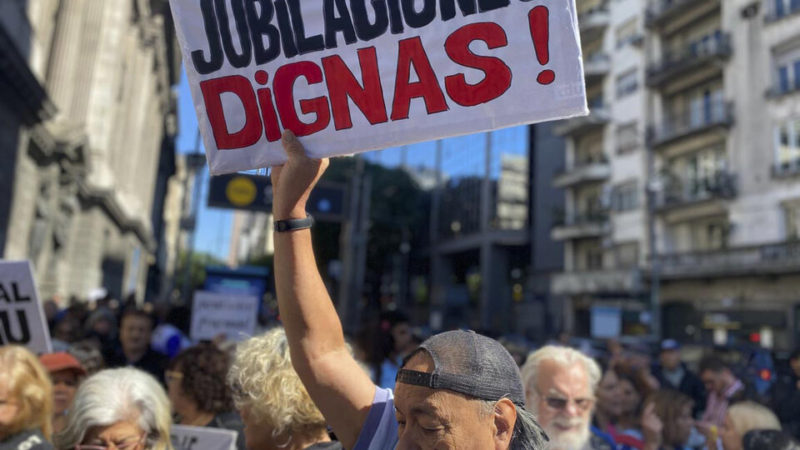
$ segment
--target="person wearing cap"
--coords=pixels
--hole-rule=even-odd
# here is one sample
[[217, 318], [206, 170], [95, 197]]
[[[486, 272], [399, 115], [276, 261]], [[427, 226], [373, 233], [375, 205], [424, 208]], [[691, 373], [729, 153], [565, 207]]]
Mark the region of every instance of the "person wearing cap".
[[64, 352], [45, 354], [39, 357], [41, 363], [48, 370], [53, 387], [53, 410], [52, 427], [54, 433], [62, 431], [67, 423], [66, 417], [73, 403], [75, 394], [80, 383], [85, 376], [86, 372], [78, 360], [68, 353]]
[[666, 339], [661, 344], [661, 349], [658, 363], [653, 365], [652, 370], [652, 374], [659, 381], [661, 388], [676, 390], [688, 396], [694, 401], [693, 415], [696, 416], [705, 409], [706, 393], [703, 383], [698, 376], [693, 373], [681, 359], [681, 346], [675, 339]]
[[275, 263], [275, 282], [280, 311], [288, 340], [293, 366], [311, 397], [345, 448], [355, 449], [428, 448], [470, 450], [540, 449], [545, 437], [532, 415], [524, 407], [524, 392], [518, 368], [509, 353], [496, 341], [471, 332], [453, 331], [434, 336], [424, 342], [405, 359], [398, 372], [394, 391], [376, 387], [348, 350], [338, 316], [317, 269], [309, 229], [313, 222], [304, 210], [310, 193], [328, 165], [327, 159], [311, 159], [292, 131], [285, 131], [282, 140], [288, 159], [285, 165], [272, 168]]

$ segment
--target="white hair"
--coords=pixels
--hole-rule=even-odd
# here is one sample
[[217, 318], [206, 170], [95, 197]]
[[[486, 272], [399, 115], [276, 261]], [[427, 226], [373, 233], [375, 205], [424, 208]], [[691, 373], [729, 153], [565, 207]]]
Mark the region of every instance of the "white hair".
[[55, 436], [54, 442], [57, 448], [63, 450], [71, 449], [82, 442], [87, 431], [93, 427], [107, 427], [119, 422], [135, 420], [139, 427], [148, 434], [145, 447], [149, 450], [171, 450], [170, 435], [171, 418], [169, 401], [163, 388], [154, 377], [140, 370], [131, 368], [119, 368], [103, 370], [88, 378], [80, 385], [67, 419], [67, 424], [64, 430]]
[[563, 368], [577, 364], [581, 364], [588, 375], [590, 387], [590, 392], [594, 395], [596, 388], [601, 380], [602, 374], [601, 368], [593, 359], [574, 349], [568, 347], [552, 346], [545, 346], [529, 355], [521, 370], [523, 384], [527, 390], [531, 383], [537, 380], [540, 366], [543, 361], [553, 361]]

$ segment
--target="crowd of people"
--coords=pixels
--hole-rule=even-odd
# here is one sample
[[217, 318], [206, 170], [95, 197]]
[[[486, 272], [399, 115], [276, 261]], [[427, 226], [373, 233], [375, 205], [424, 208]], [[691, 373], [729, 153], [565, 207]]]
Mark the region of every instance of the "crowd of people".
[[[189, 310], [149, 311], [104, 300], [94, 304], [91, 310], [79, 303], [63, 311], [47, 307], [55, 353], [35, 355], [21, 346], [0, 346], [0, 450], [70, 449], [91, 450], [158, 450], [175, 448], [171, 431], [174, 424], [235, 431], [237, 449], [353, 449], [362, 450], [407, 449], [688, 450], [800, 449], [800, 351], [796, 351], [768, 396], [760, 395], [721, 358], [711, 352], [693, 369], [683, 361], [680, 343], [665, 339], [654, 357], [611, 342], [606, 356], [598, 359], [565, 345], [546, 345], [527, 355], [506, 349], [500, 342], [471, 331], [452, 330], [423, 339], [413, 335], [408, 318], [394, 311], [381, 316], [377, 333], [349, 343], [316, 266], [310, 232], [304, 222], [290, 222], [275, 237], [275, 283], [282, 324], [234, 345], [221, 339], [193, 344], [187, 337]], [[282, 138], [289, 157], [287, 164], [273, 169], [273, 214], [278, 221], [306, 218], [305, 202], [328, 162], [307, 157], [298, 140], [289, 132]]]

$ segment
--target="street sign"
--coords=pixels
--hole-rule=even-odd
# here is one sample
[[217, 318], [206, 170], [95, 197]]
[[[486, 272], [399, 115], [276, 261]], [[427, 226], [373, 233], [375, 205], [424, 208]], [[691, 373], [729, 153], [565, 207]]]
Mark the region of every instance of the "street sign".
[[229, 174], [229, 175], [211, 176], [208, 200], [208, 206], [218, 208], [244, 210], [267, 213], [271, 211], [272, 203], [272, 187], [269, 177], [243, 174]]
[[[267, 213], [271, 212], [272, 204], [272, 190], [271, 179], [267, 176], [261, 176], [238, 173], [211, 177], [208, 200], [208, 207], [228, 209], [244, 210]], [[336, 183], [320, 182], [312, 192], [307, 203], [308, 212], [318, 220], [329, 221], [340, 221], [344, 219], [345, 203], [345, 187]]]

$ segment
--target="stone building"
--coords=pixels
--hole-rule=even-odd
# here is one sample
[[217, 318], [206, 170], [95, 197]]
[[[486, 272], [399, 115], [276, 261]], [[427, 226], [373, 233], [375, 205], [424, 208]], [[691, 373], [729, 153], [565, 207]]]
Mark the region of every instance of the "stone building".
[[572, 330], [589, 334], [593, 308], [615, 308], [621, 317], [621, 333], [643, 333], [652, 301], [659, 303], [664, 335], [688, 341], [728, 343], [754, 341], [786, 348], [800, 340], [800, 247], [797, 243], [800, 200], [800, 93], [800, 2], [785, 0], [620, 0], [616, 1], [578, 0], [578, 5], [591, 116], [560, 123], [555, 132], [567, 138], [567, 169], [553, 184], [568, 189], [564, 220], [552, 229], [552, 238], [565, 242], [565, 271], [552, 279], [552, 290], [565, 298]]
[[135, 292], [140, 301], [144, 295], [149, 266], [156, 263], [158, 246], [163, 240], [163, 204], [168, 180], [175, 168], [174, 150], [176, 99], [172, 89], [180, 70], [167, 0], [123, 0], [114, 2], [87, 0], [6, 0], [0, 3], [0, 154], [0, 257], [7, 259], [31, 259], [42, 297], [85, 297], [90, 290], [104, 288], [117, 299]]

